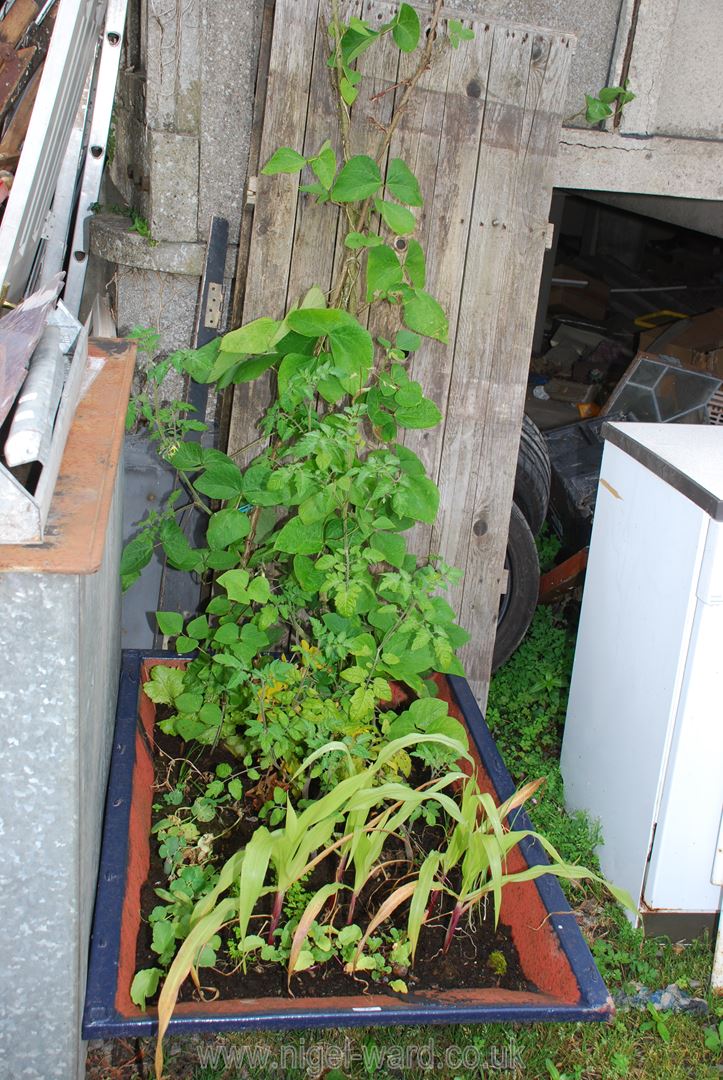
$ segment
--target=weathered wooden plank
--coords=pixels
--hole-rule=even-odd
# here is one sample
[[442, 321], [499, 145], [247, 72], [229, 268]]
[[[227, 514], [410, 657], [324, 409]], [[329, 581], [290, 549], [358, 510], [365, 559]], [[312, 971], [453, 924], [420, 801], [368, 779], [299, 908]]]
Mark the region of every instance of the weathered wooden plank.
[[33, 0], [16, 0], [6, 17], [0, 22], [0, 41], [14, 47], [18, 44], [39, 12], [41, 6]]
[[[359, 58], [358, 68], [362, 75], [359, 94], [351, 110], [351, 124], [349, 140], [351, 155], [366, 154], [375, 158], [395, 103], [393, 88], [398, 79], [399, 52], [388, 34]], [[382, 25], [392, 19], [396, 6], [382, 0], [364, 0], [361, 15], [371, 26]], [[335, 252], [334, 267], [334, 282], [338, 277], [344, 260], [349, 257], [349, 251], [344, 247], [342, 237], [346, 231], [340, 229]], [[373, 214], [370, 219], [369, 230], [378, 232], [380, 227], [378, 216]], [[368, 320], [368, 311], [361, 321]], [[362, 253], [361, 259], [363, 264], [365, 257]], [[381, 167], [384, 174], [385, 163]]]
[[[4, 116], [18, 98], [29, 78], [30, 68], [37, 51], [36, 47], [32, 46], [14, 51], [8, 46], [0, 45], [2, 64], [0, 71], [0, 116]], [[11, 49], [8, 55], [7, 49]]]
[[[287, 307], [296, 302], [311, 285], [318, 284], [325, 292], [331, 289], [339, 211], [328, 205], [318, 205], [313, 195], [300, 193], [299, 197], [288, 287]], [[332, 9], [330, 0], [321, 0], [319, 10], [320, 26], [315, 42], [308, 113], [303, 145], [296, 147], [308, 157], [316, 153], [327, 138], [331, 140], [338, 162], [343, 161], [341, 139], [338, 133], [338, 111], [332, 83], [332, 72], [327, 63], [333, 42], [327, 31], [331, 21]], [[341, 19], [347, 23], [350, 16], [361, 16], [361, 0], [347, 0], [340, 8]], [[301, 174], [302, 183], [312, 183], [317, 179], [308, 166]]]
[[27, 131], [41, 79], [44, 65], [41, 63], [32, 76], [0, 142], [0, 163], [13, 158], [20, 153]]
[[[493, 34], [488, 24], [479, 21], [475, 26], [475, 39], [452, 53], [441, 127], [439, 158], [431, 198], [425, 190], [425, 170], [420, 157], [415, 171], [422, 183], [425, 202], [420, 239], [427, 253], [427, 286], [446, 311], [449, 323], [449, 345], [426, 341], [413, 360], [410, 374], [423, 384], [425, 394], [434, 400], [445, 416], [447, 411], [457, 334], [466, 251], [471, 233], [471, 215]], [[439, 477], [445, 429], [441, 426], [433, 429], [406, 432], [403, 442], [420, 457], [435, 481]], [[429, 555], [432, 542], [432, 527], [419, 525], [412, 532], [410, 548], [420, 556]]]
[[[272, 42], [273, 22], [273, 0], [264, 0], [253, 112], [250, 139], [247, 177], [244, 182], [243, 209], [240, 225], [239, 246], [229, 321], [230, 328], [236, 328], [241, 324], [249, 255], [252, 233], [257, 177], [260, 165], [259, 161], [265, 109], [269, 60]], [[224, 400], [224, 409], [231, 404], [229, 393]], [[221, 428], [225, 431], [228, 425], [228, 416]]]
[[[500, 316], [495, 324], [482, 413], [482, 437], [476, 471], [476, 483], [469, 521], [465, 580], [460, 615], [463, 624], [474, 628], [475, 641], [464, 650], [463, 661], [478, 699], [485, 702], [491, 664], [513, 486], [535, 314], [535, 301], [544, 253], [554, 169], [554, 156], [560, 128], [562, 107], [570, 62], [570, 38], [534, 35], [522, 127], [523, 137], [514, 180], [514, 199], [508, 229], [508, 248], [504, 265], [500, 268], [499, 293]], [[517, 296], [520, 303], [509, 302]]]
[[[264, 128], [261, 141], [260, 160], [262, 165], [280, 145], [295, 147], [303, 145], [309, 97], [311, 69], [309, 58], [313, 53], [318, 24], [318, 0], [277, 0], [274, 36], [270, 58]], [[295, 225], [299, 179], [298, 175], [258, 176], [253, 241], [250, 248], [243, 313], [243, 323], [264, 315], [280, 317], [284, 314]], [[268, 408], [271, 398], [269, 378], [261, 378], [253, 382], [236, 387], [229, 429], [229, 450], [242, 467], [258, 453], [258, 444], [246, 454], [241, 449], [256, 439], [259, 434], [255, 426]]]
[[[401, 158], [408, 164], [419, 180], [425, 205], [414, 211], [418, 221], [414, 236], [426, 249], [431, 204], [438, 164], [451, 51], [440, 46], [430, 67], [421, 77], [414, 93], [408, 103], [389, 150], [388, 159]], [[370, 324], [375, 334], [392, 341], [401, 324], [401, 309], [399, 305], [381, 304], [370, 313]], [[406, 89], [406, 82], [413, 74], [419, 61], [419, 54], [401, 54], [397, 76], [399, 85], [394, 94], [395, 108]], [[379, 227], [386, 240], [401, 253], [407, 248], [406, 238], [395, 238]]]
[[[440, 510], [433, 530], [432, 551], [440, 554], [447, 563], [465, 571], [479, 460], [484, 448], [484, 416], [489, 380], [494, 361], [493, 338], [497, 317], [507, 315], [510, 298], [501, 294], [500, 281], [509, 246], [510, 226], [514, 210], [514, 184], [524, 108], [531, 44], [529, 36], [501, 27], [494, 30], [483, 127], [460, 306], [439, 476]], [[448, 598], [458, 611], [463, 593], [460, 585]], [[501, 456], [505, 448], [498, 447], [494, 455]]]

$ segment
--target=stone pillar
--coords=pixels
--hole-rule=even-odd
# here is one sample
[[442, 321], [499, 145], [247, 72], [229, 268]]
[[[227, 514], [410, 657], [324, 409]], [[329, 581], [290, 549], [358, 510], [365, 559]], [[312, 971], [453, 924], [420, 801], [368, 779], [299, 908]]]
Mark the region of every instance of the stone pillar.
[[229, 221], [226, 304], [235, 264], [249, 149], [263, 0], [239, 0], [222, 6], [212, 0], [130, 0], [125, 62], [119, 77], [115, 113], [115, 149], [108, 176], [124, 202], [147, 221], [153, 242], [131, 232], [128, 217], [103, 215], [91, 225], [91, 253], [102, 265], [105, 282], [112, 282], [119, 331], [126, 332], [135, 325], [152, 327], [161, 333], [160, 349], [164, 352], [190, 344], [201, 272], [211, 216], [218, 213]]

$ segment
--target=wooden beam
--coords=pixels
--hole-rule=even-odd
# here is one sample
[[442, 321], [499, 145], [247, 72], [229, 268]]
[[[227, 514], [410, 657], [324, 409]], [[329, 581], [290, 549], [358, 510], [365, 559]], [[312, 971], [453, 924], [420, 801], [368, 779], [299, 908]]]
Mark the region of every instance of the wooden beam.
[[585, 131], [569, 128], [562, 131], [556, 166], [555, 186], [575, 189], [613, 191], [694, 199], [723, 200], [723, 142], [699, 139], [682, 139], [658, 136], [639, 138], [597, 131]]
[[33, 0], [16, 0], [6, 17], [0, 22], [0, 41], [15, 48], [37, 15], [41, 6]]
[[[318, 0], [277, 0], [275, 11], [275, 32], [271, 49], [263, 130], [260, 148], [260, 162], [262, 166], [279, 146], [297, 146], [304, 130], [310, 91], [310, 72], [309, 57], [313, 54], [318, 25]], [[242, 321], [246, 322], [265, 314], [281, 318], [285, 313], [287, 289], [295, 229], [299, 176], [262, 176], [258, 176], [257, 201], [254, 213], [254, 234], [262, 242], [251, 243], [246, 275]], [[240, 466], [245, 467], [258, 452], [258, 445], [248, 453], [242, 449], [257, 440], [258, 432], [253, 426], [263, 416], [271, 401], [270, 378], [262, 377], [254, 381], [235, 388], [229, 427], [228, 450]]]
[[24, 142], [39, 87], [44, 66], [42, 62], [33, 75], [20, 101], [0, 142], [0, 162], [18, 157]]
[[[469, 412], [469, 403], [460, 404], [460, 415], [468, 417], [461, 431], [468, 454], [470, 442], [474, 447], [463, 513], [456, 524], [467, 547], [466, 560], [456, 562], [466, 571], [459, 620], [474, 635], [461, 654], [471, 686], [484, 708], [495, 638], [519, 441], [541, 269], [546, 244], [555, 155], [574, 39], [561, 35], [531, 34], [513, 47], [512, 31], [496, 27], [471, 231], [480, 245], [479, 232], [486, 234], [489, 259], [497, 264], [493, 273], [469, 244], [460, 316], [460, 331], [466, 323], [469, 335], [466, 349], [455, 349], [455, 364], [467, 368], [465, 393], [476, 398], [474, 415]], [[523, 92], [520, 96], [514, 79], [516, 71], [522, 76]], [[497, 85], [494, 80], [496, 51], [498, 62]], [[460, 492], [451, 495], [459, 506]], [[448, 517], [448, 530], [456, 527]]]
[[28, 80], [30, 68], [37, 50], [35, 46], [21, 49], [16, 52], [3, 44], [0, 48], [0, 57], [2, 64], [0, 71], [0, 116], [4, 116], [7, 111], [12, 107], [24, 88]]

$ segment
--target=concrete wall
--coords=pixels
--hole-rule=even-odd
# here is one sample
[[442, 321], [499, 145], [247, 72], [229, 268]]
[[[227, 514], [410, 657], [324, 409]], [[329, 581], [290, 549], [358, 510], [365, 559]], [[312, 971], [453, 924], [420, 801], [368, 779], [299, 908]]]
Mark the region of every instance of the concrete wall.
[[96, 263], [92, 281], [102, 286], [111, 280], [119, 330], [124, 333], [134, 326], [151, 326], [161, 331], [163, 351], [189, 344], [191, 340], [199, 282], [211, 218], [216, 213], [230, 221], [227, 298], [235, 265], [247, 165], [263, 0], [238, 0], [222, 6], [213, 0], [184, 0], [182, 8], [172, 0], [130, 0], [125, 60], [119, 77], [115, 113], [115, 152], [107, 174], [112, 184], [104, 200], [107, 205], [121, 200], [147, 219], [155, 244], [128, 231], [128, 219], [101, 214], [91, 225], [91, 251]]
[[679, 5], [668, 41], [667, 55], [663, 64], [655, 127], [658, 133], [687, 138], [704, 138], [718, 140], [723, 138], [723, 7], [719, 0], [688, 0]]

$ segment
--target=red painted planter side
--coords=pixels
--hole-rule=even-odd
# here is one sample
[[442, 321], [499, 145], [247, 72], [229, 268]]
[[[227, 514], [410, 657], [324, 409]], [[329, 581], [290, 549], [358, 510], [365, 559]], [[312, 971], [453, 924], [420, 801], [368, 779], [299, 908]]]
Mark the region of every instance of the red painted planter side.
[[[126, 1015], [141, 1015], [140, 1010], [131, 1002], [130, 989], [136, 967], [136, 947], [141, 921], [141, 892], [150, 869], [150, 828], [153, 798], [154, 776], [153, 760], [147, 748], [154, 746], [155, 706], [145, 694], [140, 693], [139, 714], [148, 742], [137, 731], [135, 742], [135, 762], [132, 787], [129, 828], [129, 847], [126, 889], [122, 914], [116, 1008]], [[150, 670], [158, 661], [143, 663], [141, 670], [141, 685], [150, 678]], [[186, 666], [183, 660], [161, 661], [168, 666], [179, 667]]]
[[[504, 889], [500, 921], [509, 928], [518, 951], [525, 976], [539, 988], [539, 993], [503, 990], [496, 988], [470, 988], [448, 991], [418, 991], [406, 997], [370, 994], [339, 997], [273, 999], [286, 1012], [329, 1012], [337, 1009], [403, 1007], [417, 1008], [422, 1001], [463, 1005], [529, 1003], [541, 1005], [558, 1003], [575, 1004], [580, 998], [577, 982], [567, 957], [560, 946], [534, 882], [509, 885]], [[153, 795], [153, 765], [147, 744], [139, 733], [136, 737], [136, 759], [133, 776], [127, 887], [122, 916], [119, 971], [115, 1004], [119, 1013], [126, 1017], [140, 1017], [144, 1014], [130, 1000], [130, 987], [135, 971], [137, 937], [140, 927], [140, 896], [150, 865], [150, 826]], [[269, 1003], [267, 999], [248, 998], [204, 1003], [178, 1003], [175, 1015], [236, 1013], [252, 1015]], [[140, 716], [152, 749], [155, 706], [141, 693]], [[464, 723], [463, 716], [444, 677], [438, 676], [440, 697], [447, 701], [451, 714]], [[496, 792], [471, 742], [481, 788], [496, 796]], [[150, 667], [160, 663], [178, 667], [184, 666], [184, 660], [147, 660], [141, 671], [141, 684], [149, 677]], [[528, 866], [519, 849], [514, 849], [507, 862], [509, 872], [523, 870]]]
[[[525, 976], [542, 991], [571, 1004], [580, 1000], [578, 984], [569, 962], [549, 921], [548, 914], [533, 882], [510, 884], [503, 889], [500, 916], [501, 923], [509, 927]], [[448, 703], [450, 714], [464, 724], [463, 716], [444, 677], [436, 677], [440, 697]], [[478, 782], [481, 789], [497, 796], [473, 743], [470, 739], [470, 749], [476, 764]], [[508, 855], [506, 869], [510, 874], [525, 870], [528, 865], [518, 847]]]

